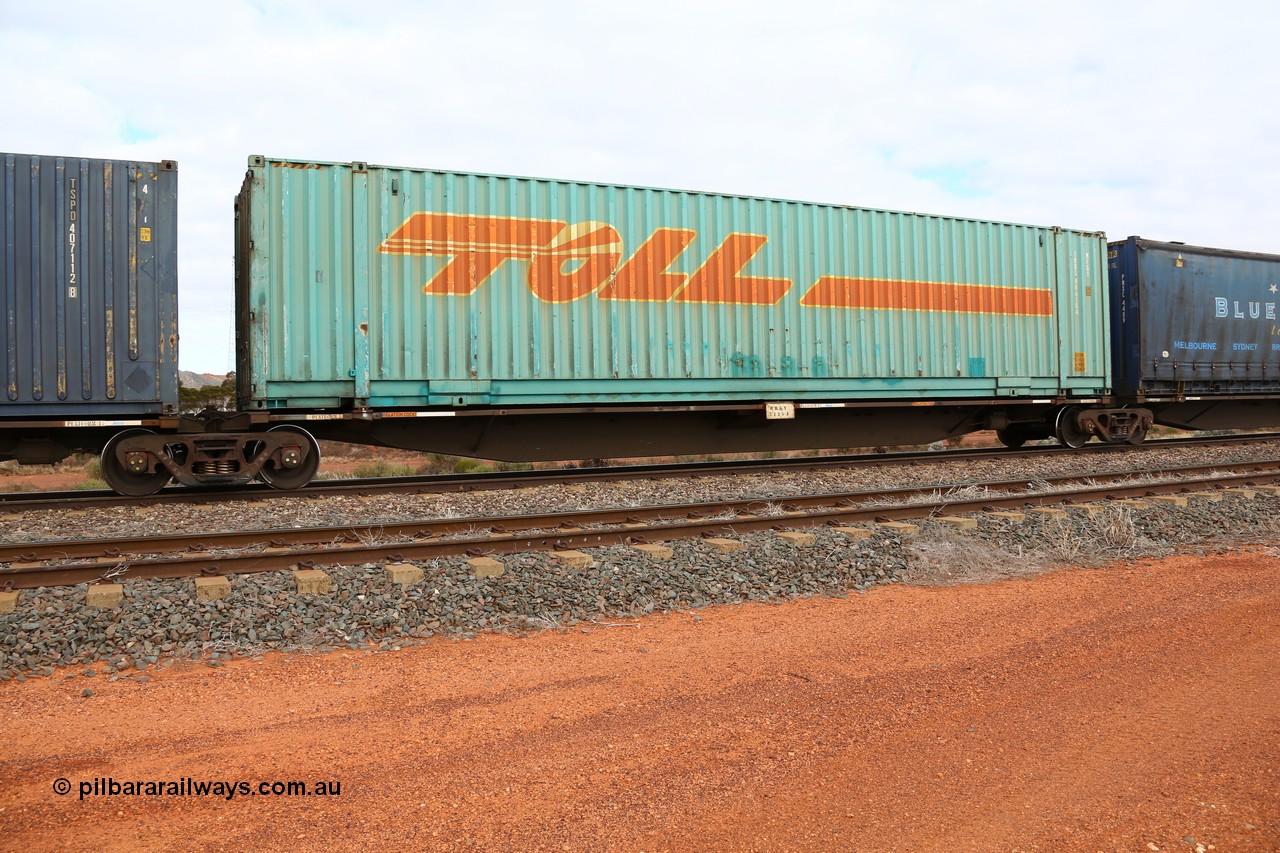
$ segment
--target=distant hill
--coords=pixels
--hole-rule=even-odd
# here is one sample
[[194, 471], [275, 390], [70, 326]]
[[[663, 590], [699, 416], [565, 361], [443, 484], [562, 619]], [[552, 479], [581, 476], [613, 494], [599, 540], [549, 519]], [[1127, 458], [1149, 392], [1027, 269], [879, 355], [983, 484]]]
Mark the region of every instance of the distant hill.
[[179, 380], [181, 385], [188, 388], [201, 388], [209, 386], [217, 386], [222, 384], [228, 377], [224, 374], [219, 374], [197, 373], [190, 371], [179, 371]]

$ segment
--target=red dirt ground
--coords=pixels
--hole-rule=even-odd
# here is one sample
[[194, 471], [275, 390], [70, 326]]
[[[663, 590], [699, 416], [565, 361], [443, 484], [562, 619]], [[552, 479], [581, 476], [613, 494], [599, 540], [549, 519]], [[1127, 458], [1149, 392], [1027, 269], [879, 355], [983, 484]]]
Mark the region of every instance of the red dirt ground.
[[[0, 684], [0, 836], [6, 849], [681, 850], [1031, 851], [1278, 850], [1280, 841], [1280, 559], [1259, 552], [1047, 574], [1033, 579], [949, 588], [887, 588], [846, 599], [716, 608], [530, 635], [428, 643], [397, 652], [281, 655], [214, 668], [190, 665], [149, 672], [150, 682], [58, 677]], [[97, 777], [131, 780], [341, 781], [339, 797], [78, 797], [79, 784]], [[50, 789], [59, 776], [73, 783], [66, 797]]]

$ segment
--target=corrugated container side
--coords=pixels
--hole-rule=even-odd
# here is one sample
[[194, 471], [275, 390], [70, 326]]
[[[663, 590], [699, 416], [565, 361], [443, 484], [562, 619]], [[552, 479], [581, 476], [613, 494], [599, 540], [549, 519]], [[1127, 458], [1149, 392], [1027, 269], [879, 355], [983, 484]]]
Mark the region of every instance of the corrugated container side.
[[916, 399], [1103, 393], [1109, 386], [1104, 240], [1098, 234], [916, 214], [680, 191], [456, 173], [253, 158], [238, 204], [241, 232], [237, 287], [248, 334], [242, 344], [242, 403], [251, 406], [325, 407], [351, 400], [378, 406], [746, 400]]
[[1134, 237], [1109, 245], [1109, 273], [1115, 323], [1116, 383], [1118, 392], [1156, 395], [1280, 392], [1280, 256], [1159, 242]]
[[152, 413], [177, 405], [177, 164], [11, 154], [1, 154], [0, 192], [4, 214], [0, 253], [0, 337], [5, 352], [0, 417], [59, 417]]

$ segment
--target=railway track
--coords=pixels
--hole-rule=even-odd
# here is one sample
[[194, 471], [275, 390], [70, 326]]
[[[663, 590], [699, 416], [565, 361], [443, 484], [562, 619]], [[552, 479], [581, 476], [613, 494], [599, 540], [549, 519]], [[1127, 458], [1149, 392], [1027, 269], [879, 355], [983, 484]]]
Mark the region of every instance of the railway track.
[[941, 451], [921, 451], [687, 463], [610, 466], [594, 468], [563, 468], [516, 472], [496, 472], [316, 481], [296, 491], [280, 491], [260, 483], [234, 488], [168, 487], [153, 495], [138, 497], [122, 496], [109, 491], [73, 491], [0, 493], [0, 513], [54, 509], [82, 509], [174, 503], [204, 503], [238, 499], [263, 500], [291, 497], [321, 498], [344, 495], [368, 496], [395, 493], [432, 494], [506, 489], [545, 485], [814, 470], [995, 459], [1025, 459], [1066, 454], [1104, 454], [1195, 446], [1210, 447], [1252, 444], [1280, 440], [1280, 432], [1226, 436], [1200, 436], [1149, 441], [1140, 446], [1091, 444], [1077, 450], [1054, 445], [1025, 447], [1014, 451], [1003, 447], [969, 448]]
[[292, 530], [239, 531], [125, 539], [84, 540], [0, 545], [0, 586], [17, 589], [148, 577], [165, 578], [430, 559], [460, 555], [509, 554], [533, 550], [565, 550], [615, 544], [636, 544], [782, 528], [788, 529], [920, 518], [943, 513], [962, 515], [991, 510], [1148, 497], [1207, 489], [1244, 488], [1280, 483], [1280, 460], [1229, 465], [1207, 465], [1095, 475], [946, 484], [789, 497], [782, 501], [752, 499], [566, 512], [321, 527]]

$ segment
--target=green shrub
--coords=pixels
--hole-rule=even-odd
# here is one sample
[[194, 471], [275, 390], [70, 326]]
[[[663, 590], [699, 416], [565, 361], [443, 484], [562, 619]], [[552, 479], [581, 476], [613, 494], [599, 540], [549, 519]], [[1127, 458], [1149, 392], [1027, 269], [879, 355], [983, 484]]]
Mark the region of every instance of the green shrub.
[[495, 469], [490, 465], [479, 460], [464, 457], [457, 459], [453, 467], [454, 473], [463, 474], [492, 472]]
[[391, 463], [379, 460], [374, 460], [356, 466], [353, 471], [353, 475], [358, 478], [375, 478], [411, 476], [416, 473], [411, 465]]

